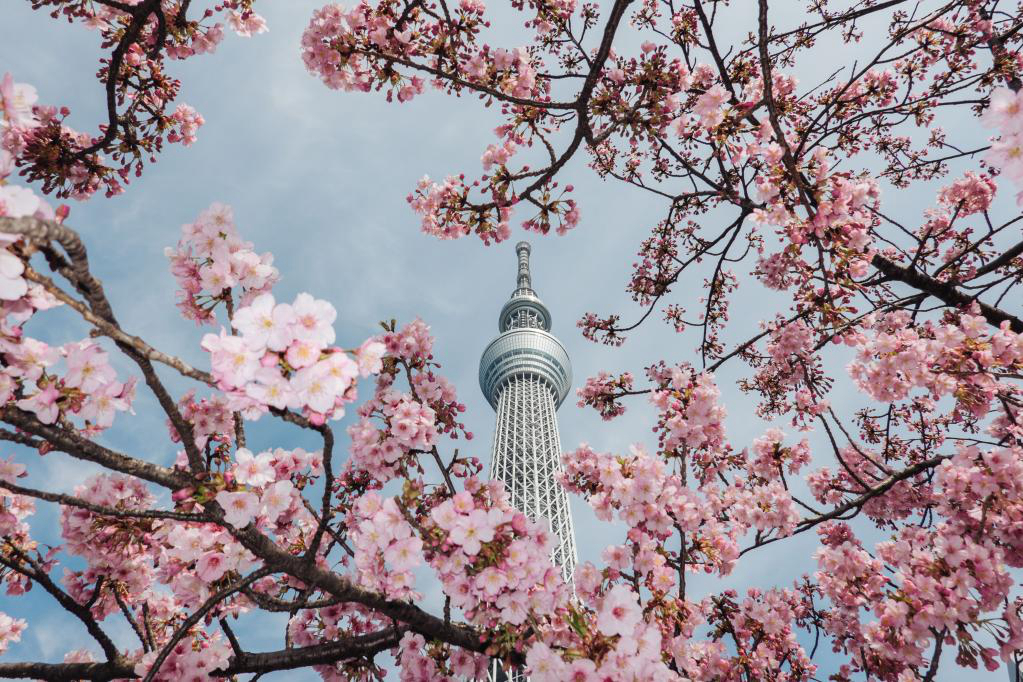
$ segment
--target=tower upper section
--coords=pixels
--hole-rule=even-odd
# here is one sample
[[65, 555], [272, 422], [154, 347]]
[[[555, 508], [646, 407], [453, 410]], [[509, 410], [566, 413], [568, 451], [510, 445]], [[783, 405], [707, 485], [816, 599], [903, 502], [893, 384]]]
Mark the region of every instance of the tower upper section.
[[571, 388], [571, 366], [567, 352], [558, 339], [549, 333], [551, 326], [550, 312], [533, 289], [529, 261], [531, 249], [527, 241], [516, 244], [517, 262], [516, 287], [509, 300], [502, 308], [499, 318], [500, 335], [488, 345], [480, 361], [480, 386], [491, 405], [496, 409], [499, 395], [510, 379], [517, 376], [532, 376], [547, 386], [553, 393], [556, 406], [560, 406]]
[[533, 290], [529, 260], [531, 248], [527, 242], [521, 241], [516, 246], [518, 265], [516, 288], [507, 303], [503, 306], [499, 318], [499, 331], [504, 332], [514, 329], [534, 328], [549, 331], [551, 327], [551, 317], [547, 308]]

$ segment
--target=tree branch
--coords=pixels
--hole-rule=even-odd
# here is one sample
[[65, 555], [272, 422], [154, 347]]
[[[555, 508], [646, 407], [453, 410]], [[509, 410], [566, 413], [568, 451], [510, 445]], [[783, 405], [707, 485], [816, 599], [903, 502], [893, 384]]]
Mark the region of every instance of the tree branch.
[[996, 327], [1007, 321], [1014, 333], [1023, 333], [1023, 320], [1000, 309], [979, 301], [963, 293], [950, 284], [935, 279], [917, 270], [903, 267], [878, 254], [872, 258], [872, 265], [890, 279], [900, 281], [920, 291], [928, 294], [952, 306], [959, 307], [966, 307], [974, 303], [978, 305], [982, 314], [989, 323]]

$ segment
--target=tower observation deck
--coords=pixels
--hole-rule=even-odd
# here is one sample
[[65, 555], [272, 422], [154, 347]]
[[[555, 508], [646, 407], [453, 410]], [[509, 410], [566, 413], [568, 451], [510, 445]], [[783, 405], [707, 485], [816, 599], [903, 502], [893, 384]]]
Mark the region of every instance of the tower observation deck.
[[529, 258], [532, 249], [526, 241], [516, 244], [518, 266], [516, 287], [499, 316], [499, 335], [487, 346], [480, 360], [479, 380], [482, 391], [497, 414], [490, 475], [503, 481], [509, 492], [512, 505], [534, 520], [546, 519], [557, 540], [552, 556], [567, 580], [571, 578], [576, 561], [574, 531], [566, 493], [555, 477], [562, 469], [560, 461], [561, 450], [556, 412], [571, 388], [571, 366], [567, 352], [559, 340], [550, 333], [551, 315], [532, 287]]

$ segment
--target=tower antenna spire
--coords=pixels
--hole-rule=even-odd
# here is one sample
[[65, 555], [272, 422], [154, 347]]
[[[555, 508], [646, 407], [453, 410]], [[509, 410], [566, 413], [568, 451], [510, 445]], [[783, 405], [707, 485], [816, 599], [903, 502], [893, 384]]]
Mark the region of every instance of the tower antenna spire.
[[516, 250], [518, 258], [517, 289], [525, 289], [532, 290], [530, 266], [529, 257], [530, 259], [531, 248], [529, 242], [521, 241], [516, 244]]

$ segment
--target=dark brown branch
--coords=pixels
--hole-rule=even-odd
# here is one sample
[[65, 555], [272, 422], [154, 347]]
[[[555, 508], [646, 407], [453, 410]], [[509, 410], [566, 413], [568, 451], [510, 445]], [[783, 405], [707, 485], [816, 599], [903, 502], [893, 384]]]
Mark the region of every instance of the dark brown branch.
[[382, 651], [396, 647], [406, 628], [392, 627], [378, 632], [355, 636], [319, 645], [260, 653], [247, 653], [232, 660], [231, 666], [223, 675], [257, 672], [265, 672], [292, 669], [314, 665], [329, 664], [354, 658], [369, 658]]
[[96, 463], [108, 469], [133, 476], [175, 490], [185, 487], [190, 484], [190, 478], [182, 472], [128, 456], [105, 447], [87, 439], [74, 432], [52, 425], [43, 424], [32, 414], [13, 406], [9, 405], [0, 409], [0, 419], [46, 441], [56, 449], [75, 458]]
[[1023, 320], [1004, 311], [979, 301], [963, 293], [950, 284], [935, 279], [919, 271], [900, 266], [878, 254], [873, 257], [872, 264], [889, 279], [899, 281], [955, 307], [966, 307], [976, 303], [980, 309], [981, 313], [990, 324], [996, 327], [1007, 321], [1014, 332], [1023, 334]]
[[269, 568], [263, 567], [236, 581], [222, 588], [212, 595], [194, 612], [185, 619], [176, 629], [173, 634], [163, 646], [147, 673], [144, 682], [150, 682], [155, 678], [164, 662], [179, 641], [186, 635], [189, 630], [203, 620], [207, 614], [221, 604], [226, 599], [250, 584], [272, 572]]
[[201, 522], [208, 519], [201, 515], [181, 512], [154, 510], [125, 510], [94, 504], [71, 495], [54, 493], [39, 490], [20, 486], [0, 479], [0, 489], [4, 489], [16, 494], [27, 496], [72, 507], [82, 508], [100, 515], [121, 518], [148, 519], [166, 519], [190, 522]]
[[[58, 602], [63, 609], [74, 616], [83, 624], [90, 635], [97, 642], [109, 661], [116, 661], [120, 655], [114, 643], [98, 623], [88, 607], [79, 603], [67, 593], [58, 587], [44, 570], [39, 566], [24, 552], [8, 540], [6, 545], [10, 550], [9, 554], [0, 553], [0, 563], [11, 570], [29, 578], [37, 583]], [[97, 591], [101, 586], [98, 582], [96, 586]]]
[[[279, 547], [269, 538], [250, 527], [241, 530], [228, 527], [234, 536], [249, 550], [275, 571], [288, 574], [308, 584], [316, 586], [342, 601], [355, 602], [375, 610], [397, 622], [407, 624], [412, 630], [474, 652], [484, 652], [489, 644], [489, 640], [481, 637], [479, 632], [469, 626], [445, 622], [441, 619], [408, 602], [391, 600], [381, 595], [356, 586], [349, 579], [306, 561], [304, 557], [292, 555]], [[520, 655], [514, 662], [521, 663], [523, 659]]]
[[332, 499], [334, 484], [333, 461], [334, 438], [332, 430], [325, 424], [316, 429], [321, 433], [323, 440], [323, 447], [321, 460], [324, 472], [323, 492], [321, 502], [320, 518], [313, 538], [306, 553], [306, 558], [310, 561], [315, 561], [316, 555], [319, 549], [330, 518], [330, 503]]
[[[392, 627], [373, 633], [347, 637], [338, 641], [303, 647], [264, 652], [248, 653], [232, 656], [228, 669], [211, 671], [213, 677], [227, 677], [248, 673], [262, 673], [300, 668], [315, 665], [328, 665], [355, 658], [368, 658], [397, 645], [406, 628]], [[0, 664], [0, 678], [13, 679], [33, 679], [60, 682], [71, 680], [90, 680], [102, 682], [120, 678], [138, 678], [133, 665], [128, 659], [121, 657], [114, 661], [103, 663], [55, 663], [29, 662]]]
[[978, 268], [973, 278], [974, 279], [993, 271], [1008, 264], [1014, 259], [1023, 254], [1023, 240], [1001, 254], [996, 258], [982, 266]]
[[121, 678], [136, 678], [132, 663], [122, 657], [113, 662], [73, 663], [60, 663], [26, 662], [0, 664], [0, 678], [44, 680], [55, 682], [67, 682], [71, 680], [91, 680], [97, 682], [105, 682]]
[[148, 0], [145, 4], [134, 6], [125, 11], [132, 15], [132, 19], [126, 31], [115, 48], [108, 66], [107, 77], [105, 85], [108, 120], [106, 129], [103, 136], [88, 147], [76, 152], [75, 159], [82, 159], [104, 149], [116, 139], [120, 123], [117, 107], [117, 85], [120, 78], [120, 73], [126, 53], [137, 41], [150, 15], [154, 12], [162, 12], [160, 6], [161, 0]]

